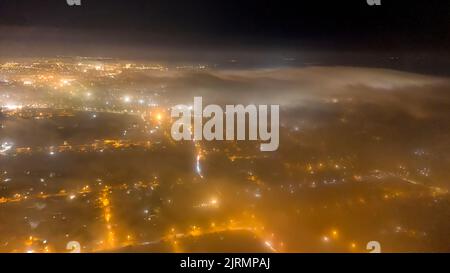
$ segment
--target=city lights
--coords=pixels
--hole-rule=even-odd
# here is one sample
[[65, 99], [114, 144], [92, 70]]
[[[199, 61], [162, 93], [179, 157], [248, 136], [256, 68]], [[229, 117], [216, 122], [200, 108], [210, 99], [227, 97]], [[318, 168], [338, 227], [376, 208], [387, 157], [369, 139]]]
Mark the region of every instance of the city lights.
[[[365, 96], [352, 92], [346, 99], [326, 91], [311, 93], [311, 104], [307, 106], [292, 88], [292, 105], [280, 112], [280, 147], [271, 153], [260, 152], [260, 143], [243, 140], [211, 141], [196, 139], [189, 141], [175, 141], [171, 135], [171, 109], [181, 101], [178, 91], [186, 92], [185, 104], [190, 112], [194, 110], [190, 92], [196, 88], [185, 79], [193, 72], [220, 78], [225, 86], [236, 85], [240, 92], [245, 92], [249, 85], [256, 85], [262, 77], [277, 80], [266, 86], [302, 86], [302, 78], [308, 78], [312, 89], [324, 86], [324, 80], [315, 74], [340, 75], [339, 80], [350, 86], [358, 72], [366, 75], [371, 83], [370, 77], [374, 75], [408, 83], [412, 75], [367, 69], [317, 68], [265, 70], [241, 71], [200, 68], [201, 64], [189, 66], [167, 66], [152, 63], [111, 60], [104, 61], [73, 58], [17, 61], [12, 65], [1, 65], [0, 70], [8, 79], [8, 83], [0, 83], [1, 126], [0, 153], [0, 210], [10, 226], [0, 236], [0, 251], [40, 253], [57, 252], [122, 252], [139, 250], [145, 252], [233, 251], [282, 252], [368, 252], [365, 246], [369, 240], [381, 240], [386, 251], [427, 250], [443, 249], [448, 242], [438, 236], [446, 231], [446, 224], [438, 221], [447, 208], [448, 188], [445, 183], [448, 171], [444, 164], [436, 164], [435, 158], [446, 159], [446, 151], [435, 137], [447, 133], [446, 128], [432, 125], [442, 123], [441, 109], [428, 117], [432, 122], [417, 123], [416, 119], [401, 125], [381, 114], [381, 109], [395, 115], [401, 105], [365, 107]], [[423, 128], [423, 140], [406, 142], [409, 124]], [[259, 96], [253, 94], [243, 97], [223, 96], [224, 100], [248, 105]], [[130, 84], [130, 78], [152, 82], [151, 86]], [[423, 85], [434, 85], [435, 78], [423, 77]], [[437, 221], [433, 229], [420, 223]], [[394, 127], [399, 138], [391, 139]], [[189, 134], [194, 134], [195, 126], [189, 126]], [[380, 99], [373, 91], [374, 101]], [[398, 149], [386, 148], [398, 145]]]

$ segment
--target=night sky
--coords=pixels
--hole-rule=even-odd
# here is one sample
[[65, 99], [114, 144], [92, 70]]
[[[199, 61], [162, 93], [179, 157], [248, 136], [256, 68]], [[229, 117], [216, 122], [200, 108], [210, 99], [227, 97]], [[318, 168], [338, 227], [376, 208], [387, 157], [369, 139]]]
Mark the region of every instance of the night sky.
[[[285, 52], [290, 57], [300, 52], [310, 58], [304, 62], [334, 65], [355, 65], [385, 67], [436, 74], [449, 74], [450, 58], [450, 6], [448, 1], [394, 1], [382, 0], [382, 6], [369, 6], [365, 0], [327, 1], [289, 1], [245, 0], [213, 1], [135, 0], [131, 1], [117, 0], [82, 0], [82, 6], [68, 6], [65, 0], [28, 1], [24, 0], [0, 0], [0, 57], [16, 56], [27, 57], [61, 55], [110, 56], [125, 58], [151, 58], [162, 59], [177, 58], [176, 52], [184, 51], [183, 55], [195, 60], [222, 56], [232, 58], [221, 53], [225, 51], [242, 52], [247, 56], [264, 52], [264, 64], [272, 62], [267, 52]], [[373, 58], [374, 54], [378, 56], [383, 55], [383, 60]], [[255, 58], [261, 63], [261, 56]], [[396, 62], [385, 61], [390, 58]], [[362, 56], [349, 55], [357, 53]]]
[[449, 26], [450, 20], [450, 6], [448, 1], [382, 1], [382, 6], [368, 6], [365, 0], [325, 1], [291, 1], [243, 0], [213, 1], [135, 0], [131, 1], [117, 0], [82, 0], [82, 7], [69, 7], [64, 0], [27, 1], [23, 0], [0, 0], [0, 26], [47, 28], [88, 35], [92, 34], [96, 40], [103, 41], [120, 40], [122, 34], [131, 43], [151, 43], [163, 44], [168, 43], [246, 45], [257, 45], [278, 46], [282, 43], [287, 46], [315, 46], [339, 48], [429, 48], [445, 50], [450, 44]]

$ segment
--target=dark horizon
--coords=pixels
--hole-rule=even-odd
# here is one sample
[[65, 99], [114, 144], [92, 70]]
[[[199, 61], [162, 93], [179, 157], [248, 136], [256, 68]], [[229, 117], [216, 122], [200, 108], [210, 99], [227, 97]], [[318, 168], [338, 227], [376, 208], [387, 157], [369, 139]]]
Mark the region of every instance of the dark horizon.
[[0, 46], [20, 42], [48, 45], [61, 43], [70, 48], [85, 44], [90, 45], [143, 47], [158, 48], [185, 48], [252, 49], [256, 48], [273, 49], [337, 51], [410, 51], [445, 52], [450, 45], [450, 37], [448, 31], [449, 5], [444, 1], [382, 1], [382, 6], [369, 6], [365, 0], [335, 1], [246, 1], [196, 1], [191, 3], [171, 1], [127, 1], [81, 0], [82, 6], [68, 6], [65, 0], [30, 1], [18, 0], [1, 0], [0, 5]]

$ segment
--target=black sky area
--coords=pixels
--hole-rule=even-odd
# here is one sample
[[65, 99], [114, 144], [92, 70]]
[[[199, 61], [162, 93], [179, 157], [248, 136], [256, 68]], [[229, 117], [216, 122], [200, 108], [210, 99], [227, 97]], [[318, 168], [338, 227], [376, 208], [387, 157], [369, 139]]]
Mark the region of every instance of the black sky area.
[[[381, 0], [381, 6], [369, 6], [366, 0], [311, 0], [307, 1], [229, 0], [194, 0], [190, 1], [158, 0], [81, 0], [82, 6], [68, 6], [65, 0], [0, 0], [0, 57], [19, 56], [77, 55], [131, 57], [155, 57], [155, 50], [171, 51], [170, 57], [174, 56], [173, 52], [182, 50], [215, 57], [214, 51], [221, 52], [228, 50], [254, 53], [272, 51], [309, 52], [310, 62], [333, 60], [329, 64], [385, 66], [391, 65], [373, 60], [371, 54], [405, 58], [393, 65], [401, 69], [410, 70], [418, 69], [433, 73], [448, 74], [450, 39], [450, 3], [446, 0], [410, 1], [394, 0]], [[365, 54], [363, 58], [348, 55], [356, 53]], [[316, 52], [321, 52], [318, 59], [314, 57]], [[340, 54], [338, 58], [332, 54]], [[267, 62], [273, 61], [268, 57]]]
[[[450, 24], [450, 3], [446, 1], [419, 1], [381, 0], [382, 6], [369, 6], [365, 0], [325, 1], [326, 0], [304, 1], [230, 0], [226, 1], [212, 0], [175, 1], [171, 0], [82, 0], [82, 7], [69, 7], [64, 0], [44, 0], [40, 1], [12, 0], [0, 0], [0, 26], [47, 28], [55, 30], [62, 35], [72, 32], [81, 39], [90, 39], [99, 42], [120, 42], [143, 44], [203, 45], [260, 46], [276, 47], [281, 46], [304, 46], [309, 47], [364, 49], [395, 48], [427, 49], [446, 50], [450, 44], [449, 30]], [[50, 38], [43, 34], [41, 39]]]

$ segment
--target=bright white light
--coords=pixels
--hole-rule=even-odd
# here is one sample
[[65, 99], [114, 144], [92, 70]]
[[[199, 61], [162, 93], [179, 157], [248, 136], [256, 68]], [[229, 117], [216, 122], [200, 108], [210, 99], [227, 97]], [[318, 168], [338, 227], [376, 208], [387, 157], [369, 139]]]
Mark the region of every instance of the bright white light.
[[22, 107], [22, 105], [11, 104], [8, 104], [4, 105], [4, 109], [5, 108], [8, 110], [14, 110], [21, 109]]
[[203, 176], [201, 172], [200, 157], [200, 155], [197, 155], [196, 162], [196, 171], [198, 175], [202, 178], [203, 178]]
[[70, 85], [70, 84], [72, 80], [66, 79], [61, 79], [60, 81], [62, 85]]
[[265, 241], [264, 243], [266, 247], [268, 247], [270, 250], [275, 252], [276, 251], [273, 246], [271, 242], [269, 241]]
[[210, 202], [212, 205], [216, 205], [218, 202], [219, 201], [215, 198], [214, 198], [210, 200]]
[[124, 96], [123, 99], [124, 102], [129, 103], [131, 101], [131, 97], [129, 96]]
[[13, 144], [11, 143], [5, 142], [1, 144], [0, 150], [0, 154], [3, 154], [10, 150], [13, 146]]

